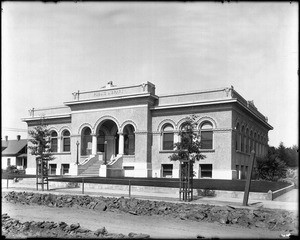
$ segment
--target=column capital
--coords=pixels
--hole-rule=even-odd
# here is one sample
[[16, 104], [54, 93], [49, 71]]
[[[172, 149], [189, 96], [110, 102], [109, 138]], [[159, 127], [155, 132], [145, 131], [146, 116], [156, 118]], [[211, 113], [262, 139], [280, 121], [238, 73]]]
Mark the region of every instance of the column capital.
[[124, 132], [116, 132], [120, 135], [124, 135]]

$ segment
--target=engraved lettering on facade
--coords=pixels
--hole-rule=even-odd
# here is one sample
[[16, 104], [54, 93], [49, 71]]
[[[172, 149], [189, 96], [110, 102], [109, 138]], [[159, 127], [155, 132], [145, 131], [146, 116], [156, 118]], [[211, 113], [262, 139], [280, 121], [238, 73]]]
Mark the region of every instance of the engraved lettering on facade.
[[123, 93], [123, 90], [121, 89], [117, 89], [119, 90], [113, 90], [100, 92], [96, 92], [94, 93], [94, 97], [104, 97], [109, 96], [118, 95]]

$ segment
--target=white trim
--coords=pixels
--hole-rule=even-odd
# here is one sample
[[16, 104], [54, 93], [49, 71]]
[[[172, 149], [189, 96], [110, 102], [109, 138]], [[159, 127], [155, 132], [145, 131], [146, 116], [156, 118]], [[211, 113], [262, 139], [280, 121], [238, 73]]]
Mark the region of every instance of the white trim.
[[160, 97], [169, 97], [174, 96], [185, 95], [194, 94], [201, 93], [214, 92], [218, 92], [225, 91], [225, 89], [231, 89], [227, 87], [222, 87], [224, 88], [210, 89], [198, 91], [188, 92], [181, 92], [173, 94], [162, 94], [157, 96]]
[[207, 105], [209, 105], [221, 103], [228, 103], [237, 102], [237, 99], [231, 99], [219, 100], [215, 99], [215, 100], [199, 102], [188, 103], [176, 104], [171, 104], [160, 106], [156, 106], [148, 109], [153, 110], [167, 109], [171, 108], [186, 107], [196, 106]]
[[123, 134], [125, 126], [129, 125], [129, 124], [133, 126], [134, 127], [134, 131], [138, 130], [137, 129], [137, 126], [135, 122], [133, 120], [129, 119], [127, 120], [126, 120], [121, 124], [120, 128], [120, 132], [122, 132], [122, 134]]
[[81, 110], [74, 110], [73, 109], [72, 114], [84, 113], [91, 112], [102, 112], [106, 110], [126, 109], [130, 108], [129, 109], [135, 108], [146, 107], [148, 106], [145, 104], [141, 105], [137, 105], [129, 106], [116, 107], [106, 108], [97, 109]]
[[91, 131], [91, 134], [93, 134], [93, 128], [91, 124], [87, 123], [84, 123], [80, 125], [78, 129], [78, 134], [81, 136], [83, 128], [85, 127], [89, 127]]
[[36, 117], [26, 118], [22, 118], [21, 120], [25, 122], [28, 121], [34, 121], [39, 120], [44, 118], [45, 120], [49, 119], [62, 118], [67, 118], [71, 117], [71, 114], [55, 114], [57, 115], [53, 114], [55, 115], [48, 115]]
[[153, 83], [146, 81], [148, 82], [145, 82], [140, 84], [128, 85], [130, 86], [126, 85], [123, 85], [113, 86], [109, 88], [106, 88], [106, 85], [103, 87], [97, 90], [91, 90], [79, 91], [79, 95], [81, 93], [90, 93], [102, 91], [109, 90], [123, 88], [121, 89], [128, 88], [141, 87], [143, 84], [148, 85], [146, 84], [154, 86], [154, 84], [151, 84]]
[[162, 127], [166, 124], [168, 123], [172, 125], [174, 130], [176, 130], [176, 124], [172, 119], [168, 118], [169, 119], [165, 119], [161, 121], [158, 125], [157, 130], [158, 132], [162, 132], [163, 131]]
[[197, 129], [201, 130], [200, 127], [202, 123], [206, 122], [210, 122], [212, 125], [212, 129], [216, 129], [217, 127], [216, 121], [211, 117], [209, 116], [202, 116], [204, 117], [200, 117], [197, 121], [198, 125], [197, 124]]

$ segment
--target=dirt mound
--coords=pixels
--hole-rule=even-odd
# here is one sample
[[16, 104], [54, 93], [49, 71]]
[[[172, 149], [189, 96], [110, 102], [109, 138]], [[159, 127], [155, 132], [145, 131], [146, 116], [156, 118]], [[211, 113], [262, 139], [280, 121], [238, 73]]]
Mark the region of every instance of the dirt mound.
[[12, 191], [7, 193], [5, 197], [6, 200], [13, 203], [26, 204], [35, 204], [61, 208], [61, 207], [84, 208], [92, 209], [96, 211], [117, 211], [124, 212], [135, 215], [163, 215], [181, 219], [184, 220], [201, 221], [216, 222], [226, 225], [237, 225], [246, 227], [263, 228], [268, 228], [269, 230], [298, 231], [298, 217], [295, 213], [284, 210], [274, 210], [262, 209], [254, 210], [230, 207], [231, 206], [218, 206], [199, 204], [171, 203], [160, 201], [154, 201], [134, 199], [135, 198], [129, 199], [123, 197], [119, 198], [93, 197], [87, 195], [81, 196], [45, 194], [25, 192], [16, 192]]
[[146, 234], [138, 233], [129, 233], [127, 237], [123, 234], [108, 233], [105, 227], [100, 228], [95, 231], [90, 230], [82, 227], [78, 223], [69, 225], [67, 223], [63, 222], [56, 223], [47, 221], [39, 222], [32, 221], [28, 222], [21, 222], [18, 220], [11, 218], [6, 214], [2, 214], [2, 234], [8, 238], [29, 238], [33, 237], [46, 238], [52, 237], [53, 238], [112, 238], [149, 238], [150, 236]]

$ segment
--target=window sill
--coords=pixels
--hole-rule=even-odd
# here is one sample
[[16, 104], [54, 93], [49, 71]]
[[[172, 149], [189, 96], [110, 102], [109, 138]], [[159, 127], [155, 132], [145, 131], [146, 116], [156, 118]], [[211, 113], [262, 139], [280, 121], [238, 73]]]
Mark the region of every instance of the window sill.
[[55, 152], [57, 153], [53, 152], [51, 153], [54, 155], [69, 155], [72, 153], [70, 152]]
[[178, 151], [175, 150], [160, 150], [159, 153], [174, 153]]

